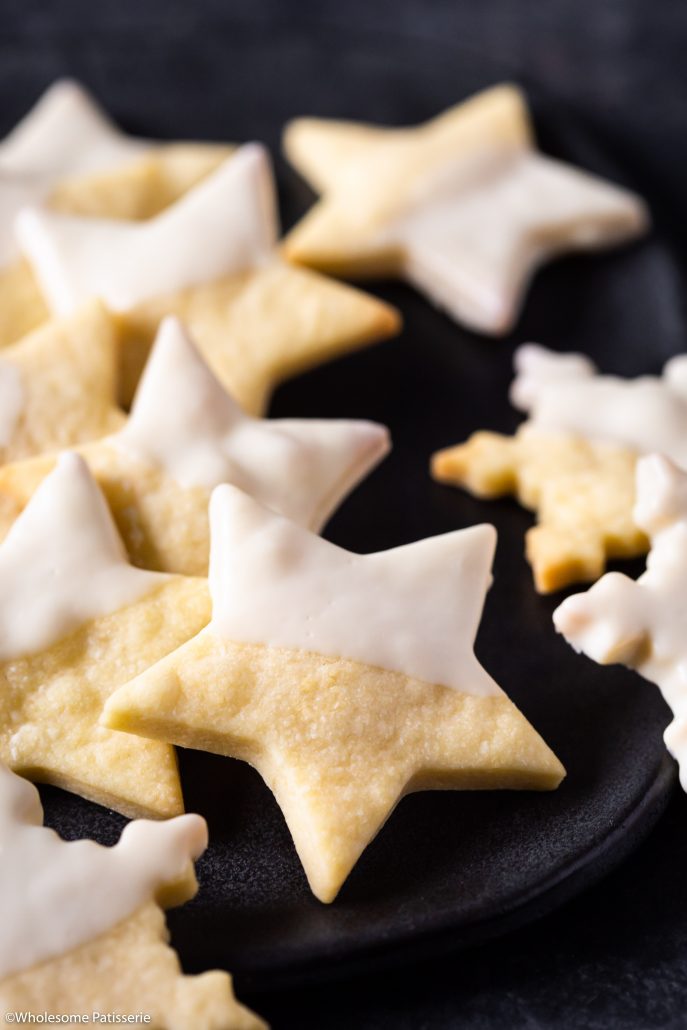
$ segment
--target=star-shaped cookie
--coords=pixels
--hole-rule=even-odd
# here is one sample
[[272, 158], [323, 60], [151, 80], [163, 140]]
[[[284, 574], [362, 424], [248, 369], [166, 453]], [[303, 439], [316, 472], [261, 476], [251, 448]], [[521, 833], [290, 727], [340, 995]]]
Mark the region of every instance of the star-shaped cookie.
[[[209, 548], [208, 506], [212, 488], [223, 482], [234, 483], [269, 507], [318, 532], [341, 501], [390, 449], [386, 427], [366, 421], [338, 420], [259, 419], [246, 415], [213, 375], [179, 321], [170, 317], [163, 321], [126, 425], [116, 434], [78, 449], [105, 495], [132, 562], [140, 567], [189, 575], [207, 575]], [[52, 455], [0, 468], [0, 538], [4, 535], [56, 461]]]
[[232, 147], [209, 144], [159, 144], [129, 137], [119, 131], [83, 88], [70, 80], [61, 80], [48, 89], [31, 111], [0, 144], [0, 347], [12, 342], [48, 318], [48, 309], [29, 266], [19, 261], [13, 226], [15, 216], [24, 205], [45, 202], [55, 209], [76, 214], [128, 219], [153, 217], [207, 175], [231, 154]]
[[212, 545], [210, 570], [213, 616], [211, 624], [196, 637], [110, 697], [103, 713], [103, 725], [243, 759], [257, 767], [282, 808], [313, 892], [324, 902], [332, 901], [356, 861], [406, 792], [437, 788], [555, 788], [565, 773], [556, 757], [474, 657], [473, 644], [489, 579], [496, 534], [491, 526], [480, 526], [364, 557], [340, 549], [265, 508], [233, 486], [217, 487], [211, 502]]
[[0, 464], [98, 438], [119, 428], [124, 421], [124, 414], [116, 404], [118, 359], [118, 336], [115, 323], [100, 303], [95, 300], [69, 318], [52, 320], [10, 347], [3, 349], [0, 358]]
[[607, 573], [585, 593], [568, 597], [554, 612], [554, 624], [573, 647], [601, 664], [621, 663], [635, 669], [646, 679], [658, 686], [675, 717], [663, 735], [668, 749], [679, 763], [682, 786], [687, 790], [687, 689], [684, 681], [687, 657], [687, 475], [665, 456], [654, 454], [640, 459], [637, 464], [637, 489], [634, 519], [651, 541], [645, 572], [635, 581], [620, 573]]
[[146, 572], [129, 565], [106, 504], [84, 461], [68, 451], [41, 485], [0, 547], [0, 756], [14, 770], [36, 780], [52, 783], [128, 815], [168, 816], [184, 811], [174, 753], [165, 745], [105, 730], [97, 721], [108, 693], [193, 636], [211, 617], [206, 581]]
[[641, 376], [631, 380], [600, 374], [591, 361], [580, 354], [557, 354], [535, 345], [524, 346], [515, 353], [516, 374], [510, 400], [529, 417], [513, 437], [478, 431], [465, 443], [436, 453], [432, 460], [432, 474], [441, 482], [464, 486], [478, 496], [489, 498], [514, 493], [525, 507], [537, 512], [538, 525], [527, 533], [527, 556], [533, 568], [536, 588], [543, 593], [557, 590], [575, 581], [591, 581], [602, 575], [607, 558], [631, 558], [646, 552], [647, 538], [632, 516], [635, 493], [635, 463], [639, 454], [660, 451], [687, 468], [687, 358], [680, 356], [669, 360], [660, 376]]
[[198, 891], [192, 863], [207, 847], [207, 826], [199, 815], [185, 815], [162, 823], [139, 820], [128, 825], [114, 847], [104, 847], [91, 840], [67, 842], [43, 825], [43, 813], [37, 790], [0, 762], [0, 943], [0, 1013], [8, 1023], [15, 1013], [85, 1015], [91, 1020], [94, 1012], [128, 1014], [141, 1011], [149, 1016], [149, 1025], [170, 1030], [265, 1030], [265, 1024], [234, 1000], [230, 975], [217, 971], [185, 978], [175, 953], [166, 943], [168, 936], [161, 908], [181, 904]]
[[267, 153], [260, 145], [248, 145], [156, 218], [140, 223], [66, 216], [44, 209], [26, 209], [16, 222], [18, 238], [36, 273], [52, 311], [64, 313], [95, 295], [121, 316], [124, 332], [123, 402], [129, 402], [161, 318], [171, 313], [183, 319], [216, 374], [245, 408], [255, 414], [263, 410], [275, 382], [317, 363], [397, 332], [400, 323], [395, 310], [364, 293], [284, 263], [276, 253], [277, 219], [274, 186]]
[[322, 196], [286, 239], [285, 252], [289, 259], [330, 273], [357, 278], [382, 275], [404, 277], [460, 323], [486, 334], [499, 335], [508, 332], [516, 322], [529, 281], [541, 263], [566, 251], [597, 249], [617, 244], [643, 233], [649, 220], [644, 204], [636, 195], [538, 152], [534, 143], [524, 96], [514, 86], [498, 86], [482, 93], [415, 128], [385, 129], [351, 123], [302, 118], [289, 123], [283, 140], [287, 157]]

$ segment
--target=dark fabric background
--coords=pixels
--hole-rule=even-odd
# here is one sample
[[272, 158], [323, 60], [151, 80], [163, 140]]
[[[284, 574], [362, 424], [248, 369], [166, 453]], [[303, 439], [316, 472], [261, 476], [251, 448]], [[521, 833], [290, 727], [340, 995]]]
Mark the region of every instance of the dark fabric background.
[[[203, 121], [203, 112], [213, 105], [213, 82], [192, 42], [202, 35], [209, 47], [223, 36], [261, 33], [274, 54], [274, 81], [264, 83], [264, 91], [278, 89], [284, 49], [316, 46], [318, 34], [354, 29], [391, 54], [398, 36], [415, 38], [418, 47], [455, 42], [457, 53], [470, 51], [523, 82], [538, 87], [560, 111], [602, 131], [621, 161], [626, 154], [636, 182], [660, 198], [659, 220], [680, 247], [687, 222], [687, 4], [678, 0], [333, 0], [292, 2], [281, 0], [158, 0], [151, 2], [72, 0], [43, 4], [6, 0], [0, 4], [0, 131], [6, 131], [52, 78], [68, 72], [84, 79], [104, 99], [117, 97], [114, 115], [129, 129], [173, 135], [180, 111], [156, 87], [156, 70], [174, 57], [173, 74], [185, 83], [187, 109], [197, 111], [199, 136], [208, 125], [216, 132], [217, 116]], [[566, 908], [502, 940], [472, 952], [352, 982], [247, 997], [280, 1030], [423, 1030], [509, 1028], [679, 1028], [687, 1024], [687, 798], [677, 796], [652, 837], [620, 870]], [[260, 135], [260, 111], [241, 112], [241, 95], [233, 98], [232, 126], [246, 127], [245, 136]], [[141, 83], [149, 83], [149, 95], [141, 97]]]

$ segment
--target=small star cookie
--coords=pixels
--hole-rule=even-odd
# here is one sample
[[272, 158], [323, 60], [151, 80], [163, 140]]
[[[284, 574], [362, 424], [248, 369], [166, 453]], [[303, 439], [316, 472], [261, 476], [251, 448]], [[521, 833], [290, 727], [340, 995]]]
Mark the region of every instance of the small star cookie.
[[52, 311], [63, 314], [96, 295], [121, 317], [124, 333], [123, 402], [129, 402], [161, 319], [171, 313], [184, 321], [219, 378], [246, 409], [256, 414], [263, 410], [274, 383], [312, 365], [399, 331], [399, 318], [394, 309], [361, 292], [282, 262], [277, 255], [277, 219], [274, 186], [267, 152], [258, 143], [242, 147], [234, 157], [157, 217], [141, 224], [66, 216], [44, 209], [25, 209], [16, 222], [19, 241], [34, 269]]
[[207, 826], [199, 815], [185, 815], [161, 823], [139, 820], [129, 824], [114, 847], [104, 847], [91, 840], [67, 842], [43, 825], [43, 813], [37, 790], [0, 762], [0, 945], [0, 1012], [9, 1023], [8, 1013], [67, 1013], [91, 1017], [94, 1012], [126, 1014], [138, 1011], [150, 1016], [149, 1026], [165, 1030], [266, 1030], [264, 1023], [235, 1001], [229, 974], [216, 971], [193, 977], [183, 976], [176, 953], [167, 945], [168, 936], [161, 908], [181, 904], [198, 891], [192, 863], [207, 847]]
[[87, 305], [73, 316], [49, 322], [0, 353], [0, 464], [13, 461], [100, 437], [119, 428], [124, 421], [124, 413], [116, 406], [118, 354], [118, 338], [115, 324], [101, 304], [96, 301]]
[[19, 261], [13, 226], [14, 218], [23, 205], [43, 202], [66, 213], [113, 218], [141, 219], [153, 217], [220, 165], [232, 152], [232, 147], [209, 144], [158, 144], [129, 137], [119, 131], [83, 88], [70, 80], [61, 80], [48, 89], [32, 110], [0, 144], [0, 346], [8, 345], [46, 320], [50, 313], [28, 263]]
[[601, 664], [621, 663], [636, 670], [645, 678], [659, 687], [674, 716], [663, 737], [669, 750], [679, 763], [682, 787], [687, 790], [687, 692], [684, 675], [687, 659], [687, 610], [685, 603], [687, 576], [687, 475], [665, 456], [654, 454], [640, 459], [637, 464], [637, 489], [634, 519], [651, 541], [645, 572], [635, 581], [619, 573], [606, 574], [586, 592], [569, 597], [553, 613], [555, 627], [575, 649]]
[[426, 789], [554, 789], [565, 774], [560, 762], [474, 657], [473, 645], [489, 580], [496, 533], [491, 526], [480, 526], [365, 557], [344, 551], [271, 512], [233, 486], [217, 487], [211, 501], [212, 543], [210, 573], [213, 614], [210, 627], [110, 697], [101, 719], [106, 726], [246, 760], [258, 769], [280, 804], [314, 894], [324, 902], [332, 901], [357, 860], [405, 793]]
[[0, 547], [0, 757], [20, 774], [61, 787], [128, 815], [169, 816], [184, 811], [174, 752], [169, 746], [108, 731], [97, 723], [107, 694], [194, 635], [211, 617], [206, 581], [147, 572], [130, 566], [103, 497], [80, 456], [67, 452], [41, 485]]
[[303, 118], [290, 122], [283, 141], [287, 157], [323, 196], [285, 240], [286, 257], [329, 273], [357, 278], [382, 275], [405, 278], [457, 321], [485, 334], [507, 334], [517, 319], [528, 284], [539, 265], [565, 251], [590, 250], [615, 245], [644, 233], [648, 222], [646, 207], [636, 195], [536, 151], [525, 100], [519, 89], [505, 84], [486, 91], [416, 128], [384, 129], [350, 123]]
[[538, 525], [527, 533], [527, 556], [533, 568], [536, 588], [542, 592], [554, 591], [576, 581], [591, 581], [602, 575], [607, 558], [633, 558], [646, 552], [647, 538], [632, 515], [635, 493], [635, 466], [638, 454], [662, 451], [683, 467], [687, 467], [687, 358], [681, 355], [667, 362], [661, 375], [626, 379], [600, 374], [591, 361], [579, 354], [560, 355], [529, 344], [515, 352], [516, 373], [510, 400], [529, 417], [513, 437], [484, 432], [475, 433], [466, 443], [436, 453], [432, 460], [432, 475], [441, 482], [464, 486], [478, 496], [489, 498], [511, 493], [526, 507], [537, 512]]
[[[245, 414], [214, 376], [177, 319], [164, 319], [125, 427], [116, 434], [79, 449], [106, 498], [133, 563], [144, 568], [190, 575], [207, 575], [209, 548], [208, 506], [212, 488], [225, 481], [237, 485], [269, 507], [318, 532], [347, 493], [380, 461], [390, 448], [387, 428], [371, 422], [344, 420], [261, 420]], [[56, 461], [51, 455], [0, 469], [0, 537], [6, 532]]]

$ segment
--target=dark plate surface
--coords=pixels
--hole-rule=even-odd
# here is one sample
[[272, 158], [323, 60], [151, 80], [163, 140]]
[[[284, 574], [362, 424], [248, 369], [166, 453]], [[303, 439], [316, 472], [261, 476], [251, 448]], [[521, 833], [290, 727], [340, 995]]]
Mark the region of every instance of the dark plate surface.
[[[494, 579], [478, 642], [478, 656], [563, 760], [569, 777], [555, 794], [483, 793], [422, 794], [405, 799], [360, 861], [333, 906], [323, 907], [310, 894], [279, 810], [256, 773], [239, 763], [199, 753], [180, 754], [187, 809], [201, 812], [209, 821], [212, 845], [199, 864], [200, 893], [192, 903], [168, 915], [175, 944], [188, 971], [225, 966], [259, 987], [313, 975], [332, 975], [444, 946], [472, 944], [536, 916], [601, 876], [640, 842], [663, 810], [675, 776], [660, 739], [668, 714], [656, 690], [623, 670], [603, 670], [576, 656], [553, 632], [549, 615], [560, 598], [537, 598], [521, 551], [530, 517], [511, 502], [485, 504], [431, 482], [426, 469], [431, 452], [485, 426], [508, 432], [518, 422], [506, 400], [514, 345], [531, 338], [558, 349], [584, 349], [606, 370], [634, 374], [653, 371], [682, 346], [681, 294], [675, 263], [664, 234], [606, 257], [564, 259], [539, 275], [513, 338], [494, 342], [462, 331], [401, 284], [374, 288], [402, 309], [407, 322], [402, 337], [314, 371], [280, 388], [270, 411], [275, 415], [367, 417], [389, 424], [396, 450], [333, 519], [325, 535], [342, 546], [366, 553], [482, 521], [492, 521], [500, 532]], [[0, 80], [13, 86], [3, 97], [2, 118], [6, 129], [53, 76], [70, 72], [88, 83], [127, 129], [152, 135], [277, 141], [280, 127], [289, 116], [309, 113], [401, 123], [424, 119], [470, 92], [508, 76], [505, 70], [451, 44], [323, 30], [309, 39], [285, 26], [272, 36], [243, 24], [216, 34], [192, 21], [156, 48], [139, 26], [134, 34], [114, 17], [99, 39], [81, 40], [77, 24], [47, 51], [38, 22], [20, 63], [12, 62], [12, 40], [0, 46]], [[634, 168], [539, 93], [530, 91], [540, 139], [548, 151], [632, 185]], [[118, 838], [123, 819], [58, 790], [44, 789], [47, 821], [67, 837], [92, 836], [108, 844]], [[308, 190], [282, 163], [278, 167], [285, 222], [292, 221], [310, 202]]]

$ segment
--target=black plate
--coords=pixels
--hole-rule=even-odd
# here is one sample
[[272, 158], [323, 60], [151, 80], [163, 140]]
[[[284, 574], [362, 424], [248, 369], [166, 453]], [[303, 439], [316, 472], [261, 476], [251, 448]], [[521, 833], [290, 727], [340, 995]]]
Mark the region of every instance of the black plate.
[[[512, 502], [486, 504], [431, 482], [426, 469], [431, 452], [482, 427], [511, 431], [517, 421], [506, 400], [514, 344], [532, 338], [555, 348], [585, 350], [606, 370], [632, 374], [654, 371], [683, 344], [680, 293], [673, 258], [665, 240], [657, 238], [609, 256], [563, 260], [538, 276], [517, 331], [505, 342], [482, 339], [456, 327], [409, 289], [393, 283], [376, 291], [402, 308], [407, 323], [402, 337], [310, 373], [280, 388], [271, 409], [274, 415], [368, 417], [387, 423], [393, 432], [395, 452], [333, 519], [325, 535], [342, 545], [364, 553], [489, 519], [500, 532], [494, 580], [478, 642], [479, 657], [564, 761], [569, 777], [556, 793], [421, 794], [405, 800], [356, 867], [334, 905], [325, 908], [310, 895], [280, 812], [256, 773], [239, 763], [199, 753], [180, 754], [187, 806], [209, 819], [212, 844], [198, 867], [202, 888], [195, 901], [169, 915], [173, 939], [189, 972], [219, 965], [239, 974], [240, 983], [261, 986], [317, 975], [331, 975], [435, 948], [471, 944], [540, 914], [600, 877], [643, 839], [664, 807], [675, 775], [660, 738], [668, 716], [657, 691], [623, 670], [603, 670], [576, 656], [553, 632], [550, 615], [558, 599], [536, 597], [522, 551], [529, 517]], [[73, 24], [60, 55], [42, 52], [39, 32], [19, 64], [4, 62], [1, 78], [12, 76], [12, 91], [3, 98], [6, 127], [50, 78], [67, 70], [88, 82], [129, 130], [154, 135], [266, 140], [275, 146], [282, 123], [292, 115], [310, 113], [402, 123], [424, 119], [465, 95], [508, 76], [507, 72], [455, 47], [393, 37], [383, 40], [332, 29], [311, 37], [283, 27], [270, 39], [263, 29], [237, 25], [234, 32], [171, 31], [156, 50], [139, 25], [135, 33], [114, 18], [99, 38], [83, 40]], [[550, 152], [632, 184], [632, 167], [618, 167], [602, 144], [540, 95], [530, 92], [541, 140]], [[66, 836], [115, 841], [123, 819], [58, 790], [43, 790], [47, 820]], [[285, 220], [292, 221], [311, 201], [307, 188], [281, 162], [278, 168]]]

